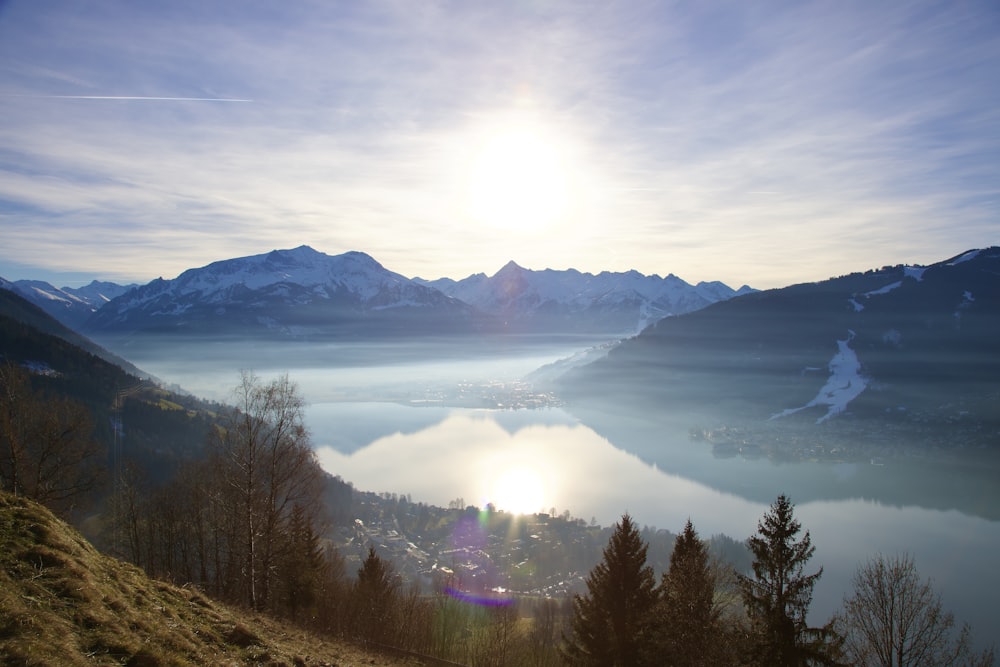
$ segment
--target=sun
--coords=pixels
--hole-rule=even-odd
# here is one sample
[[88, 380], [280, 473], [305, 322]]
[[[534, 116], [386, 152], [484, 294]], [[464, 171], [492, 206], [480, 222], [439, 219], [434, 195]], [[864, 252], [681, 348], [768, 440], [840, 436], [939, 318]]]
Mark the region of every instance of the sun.
[[529, 467], [512, 467], [502, 472], [494, 481], [490, 500], [497, 509], [516, 514], [530, 514], [540, 511], [545, 502], [545, 487], [542, 479], [536, 470]]
[[568, 167], [556, 141], [539, 128], [526, 125], [513, 125], [492, 132], [480, 143], [467, 174], [466, 207], [471, 218], [479, 223], [502, 230], [525, 233], [542, 231], [557, 221], [567, 212]]

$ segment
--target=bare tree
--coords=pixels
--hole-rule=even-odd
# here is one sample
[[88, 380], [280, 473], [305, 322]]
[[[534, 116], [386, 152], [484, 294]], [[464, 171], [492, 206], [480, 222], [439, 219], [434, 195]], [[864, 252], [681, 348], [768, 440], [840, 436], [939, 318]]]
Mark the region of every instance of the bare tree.
[[549, 597], [538, 601], [534, 604], [533, 615], [527, 637], [529, 659], [525, 663], [534, 667], [545, 667], [549, 665], [562, 664], [557, 648], [565, 621], [565, 615], [559, 602]]
[[93, 436], [93, 424], [89, 412], [78, 402], [62, 397], [49, 398], [32, 388], [29, 373], [17, 365], [6, 363], [0, 367], [0, 485], [16, 495], [23, 495], [39, 502], [58, 512], [66, 511], [81, 497], [93, 489], [101, 480], [100, 455], [102, 449]]
[[311, 449], [303, 417], [304, 402], [296, 386], [284, 375], [266, 384], [251, 372], [244, 371], [234, 393], [235, 404], [218, 432], [216, 442], [221, 474], [228, 487], [235, 492], [240, 531], [243, 544], [241, 579], [244, 585], [243, 599], [254, 609], [267, 607], [272, 580], [275, 575], [278, 543], [284, 523], [289, 519], [292, 507], [296, 504], [311, 511], [318, 507], [321, 471]]
[[965, 625], [956, 634], [954, 616], [943, 609], [940, 596], [934, 589], [930, 580], [921, 580], [912, 558], [908, 555], [889, 557], [878, 555], [859, 568], [855, 574], [853, 593], [845, 599], [843, 613], [836, 621], [846, 639], [845, 647], [852, 663], [861, 667], [899, 667], [968, 665], [985, 666], [994, 664], [993, 650], [974, 655], [971, 647], [969, 626]]

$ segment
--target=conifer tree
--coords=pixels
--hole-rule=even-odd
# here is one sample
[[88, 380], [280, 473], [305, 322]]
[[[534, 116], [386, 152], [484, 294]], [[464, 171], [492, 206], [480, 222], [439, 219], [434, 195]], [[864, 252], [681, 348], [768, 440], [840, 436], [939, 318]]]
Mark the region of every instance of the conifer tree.
[[399, 580], [391, 563], [379, 557], [374, 547], [370, 547], [367, 556], [358, 572], [358, 577], [352, 593], [353, 608], [357, 634], [367, 641], [384, 642], [394, 630], [392, 619], [395, 612], [399, 586]]
[[646, 563], [647, 548], [630, 516], [626, 514], [616, 526], [608, 545], [604, 550], [602, 561], [595, 566], [586, 580], [587, 594], [574, 596], [570, 636], [566, 637], [563, 656], [568, 664], [577, 665], [635, 666], [642, 665], [649, 654], [649, 625], [656, 600], [654, 572]]
[[717, 577], [710, 563], [707, 546], [698, 535], [689, 519], [683, 531], [675, 540], [668, 571], [662, 577], [658, 593], [654, 650], [660, 664], [680, 666], [703, 666], [725, 664], [727, 643], [720, 622], [721, 608], [715, 601]]
[[326, 563], [319, 537], [313, 529], [312, 523], [301, 505], [296, 504], [293, 508], [285, 533], [284, 548], [280, 566], [282, 590], [283, 606], [293, 621], [297, 621], [301, 611], [311, 612], [316, 602], [316, 591], [323, 575], [323, 569]]
[[834, 665], [842, 642], [829, 625], [823, 628], [809, 628], [806, 618], [815, 584], [822, 574], [822, 568], [812, 574], [805, 574], [804, 569], [815, 550], [808, 531], [798, 540], [801, 525], [793, 516], [794, 504], [784, 495], [780, 495], [758, 524], [757, 534], [749, 538], [748, 546], [754, 556], [752, 577], [737, 573], [737, 578], [750, 624], [750, 664], [772, 667], [796, 667], [813, 664]]

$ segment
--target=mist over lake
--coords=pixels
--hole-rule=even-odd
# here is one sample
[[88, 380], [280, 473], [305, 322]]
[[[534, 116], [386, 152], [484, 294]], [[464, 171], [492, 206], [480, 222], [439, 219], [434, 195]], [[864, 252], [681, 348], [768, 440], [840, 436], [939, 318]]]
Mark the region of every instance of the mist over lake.
[[773, 498], [786, 492], [796, 504], [796, 514], [817, 548], [810, 569], [824, 568], [811, 609], [811, 621], [823, 621], [838, 608], [856, 567], [874, 554], [912, 554], [922, 575], [932, 577], [945, 605], [984, 642], [1000, 635], [992, 594], [1000, 582], [992, 560], [1000, 548], [1000, 495], [993, 468], [917, 457], [881, 462], [837, 462], [806, 460], [779, 464], [760, 456], [721, 454], [690, 437], [691, 417], [664, 409], [655, 414], [616, 414], [591, 407], [568, 406], [522, 380], [535, 369], [607, 341], [595, 338], [522, 336], [480, 340], [426, 339], [402, 343], [294, 344], [189, 341], [179, 346], [154, 345], [120, 351], [145, 370], [202, 397], [225, 401], [244, 368], [266, 378], [287, 372], [308, 403], [306, 416], [314, 447], [324, 469], [352, 483], [359, 490], [408, 494], [413, 501], [445, 506], [457, 500], [482, 507], [491, 502], [500, 510], [563, 513], [609, 526], [628, 511], [638, 523], [678, 532], [689, 517], [703, 536], [723, 533], [740, 540], [750, 535]]

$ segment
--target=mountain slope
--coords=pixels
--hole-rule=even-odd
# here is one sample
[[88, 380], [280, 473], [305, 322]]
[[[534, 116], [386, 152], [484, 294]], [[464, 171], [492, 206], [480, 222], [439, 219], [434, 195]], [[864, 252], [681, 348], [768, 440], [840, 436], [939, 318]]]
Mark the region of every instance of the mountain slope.
[[291, 250], [277, 250], [261, 255], [221, 261], [186, 271], [173, 280], [158, 279], [112, 300], [84, 324], [84, 331], [104, 335], [145, 333], [224, 334], [287, 337], [370, 336], [467, 331], [475, 326], [475, 313], [469, 306], [390, 271], [364, 253], [352, 252], [332, 257], [304, 246]]
[[663, 317], [689, 312], [751, 290], [745, 286], [738, 292], [719, 282], [691, 285], [671, 274], [665, 277], [643, 275], [636, 271], [621, 273], [605, 272], [595, 275], [574, 270], [527, 270], [511, 261], [492, 276], [478, 273], [459, 281], [444, 279], [422, 282], [496, 317], [508, 331], [567, 331], [630, 334]]
[[[139, 369], [129, 362], [69, 328], [13, 290], [0, 289], [0, 318], [6, 318], [25, 325], [41, 333], [56, 337], [75, 347], [80, 349], [122, 369], [126, 372], [139, 378], [152, 378], [149, 374]], [[0, 348], [0, 358], [7, 352], [7, 348]]]
[[22, 280], [11, 282], [0, 279], [0, 286], [15, 292], [40, 308], [58, 321], [72, 329], [77, 329], [95, 312], [112, 299], [132, 289], [135, 285], [124, 286], [108, 282], [94, 281], [81, 288], [63, 287], [59, 289], [44, 281]]
[[994, 409], [1000, 396], [1000, 247], [969, 252], [927, 267], [898, 266], [738, 297], [683, 316], [662, 320], [612, 351], [607, 358], [564, 376], [563, 392], [581, 401], [607, 396], [656, 410], [690, 414], [692, 423], [742, 423], [773, 427], [859, 423], [885, 430], [900, 427], [932, 437], [997, 445], [1000, 440], [1000, 414]]
[[[127, 463], [141, 469], [149, 482], [158, 482], [170, 475], [181, 462], [199, 457], [214, 420], [216, 406], [191, 396], [175, 393], [161, 387], [149, 376], [127, 362], [114, 363], [115, 355], [95, 353], [96, 344], [68, 330], [39, 309], [12, 292], [0, 290], [0, 363], [12, 363], [31, 370], [32, 387], [47, 396], [69, 398], [85, 406], [91, 414], [95, 440], [112, 453], [115, 430], [124, 437], [128, 445], [119, 458], [109, 456], [108, 463]], [[97, 501], [106, 490], [102, 485], [88, 501]]]
[[0, 491], [0, 663], [12, 665], [155, 665], [261, 664], [308, 665], [415, 664], [369, 653], [340, 642], [323, 641], [302, 631], [259, 616], [253, 616], [212, 601], [194, 589], [180, 588], [149, 579], [140, 569], [99, 553], [75, 531], [40, 505]]

